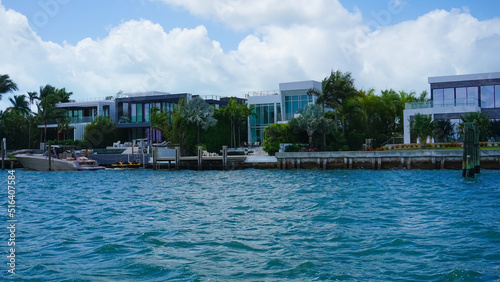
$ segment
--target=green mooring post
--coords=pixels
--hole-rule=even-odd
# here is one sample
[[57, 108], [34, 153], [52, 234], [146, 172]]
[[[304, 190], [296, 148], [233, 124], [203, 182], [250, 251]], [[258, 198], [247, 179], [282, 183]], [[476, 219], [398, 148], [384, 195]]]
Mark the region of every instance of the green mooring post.
[[475, 173], [480, 173], [480, 149], [479, 134], [480, 132], [478, 127], [476, 126], [474, 126], [474, 152], [476, 157], [475, 158], [474, 166]]
[[479, 142], [476, 142], [477, 136], [477, 130], [473, 123], [469, 122], [464, 124], [464, 134], [463, 151], [462, 174], [463, 177], [473, 178], [476, 171], [476, 165], [479, 166], [479, 160], [478, 162], [479, 154]]

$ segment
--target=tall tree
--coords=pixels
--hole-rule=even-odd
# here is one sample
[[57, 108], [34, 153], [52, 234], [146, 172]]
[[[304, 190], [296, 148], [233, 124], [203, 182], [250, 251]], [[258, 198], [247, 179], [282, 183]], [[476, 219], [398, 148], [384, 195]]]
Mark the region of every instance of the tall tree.
[[5, 94], [9, 92], [16, 91], [18, 90], [17, 84], [12, 81], [9, 76], [9, 75], [4, 74], [6, 75], [0, 75], [0, 100], [2, 96], [2, 94]]
[[196, 97], [191, 100], [187, 102], [184, 106], [182, 110], [182, 115], [186, 120], [188, 124], [194, 124], [197, 129], [197, 144], [200, 144], [200, 133], [201, 129], [206, 130], [210, 127], [216, 124], [217, 120], [213, 117], [214, 113], [214, 108], [209, 105], [200, 97]]
[[69, 99], [73, 92], [67, 92], [64, 88], [58, 89], [50, 85], [40, 86], [39, 98], [39, 102], [37, 102], [37, 106], [38, 110], [37, 117], [44, 125], [44, 142], [48, 141], [47, 140], [47, 126], [50, 120], [54, 119], [63, 118], [65, 115], [65, 111], [61, 109], [56, 106], [57, 103], [65, 102], [69, 102]]
[[255, 107], [254, 105], [247, 106], [247, 104], [239, 104], [236, 99], [231, 98], [229, 104], [222, 108], [223, 115], [230, 120], [231, 143], [231, 147], [238, 147], [240, 143], [241, 139], [240, 132], [242, 127], [246, 125], [248, 120], [248, 117], [254, 115], [253, 111]]
[[27, 101], [26, 102], [26, 97], [23, 93], [23, 95], [14, 95], [13, 97], [9, 97], [9, 100], [12, 104], [13, 105], [12, 109], [18, 111], [21, 115], [26, 116], [28, 116], [29, 115], [31, 111]]
[[330, 93], [332, 88], [332, 84], [331, 86], [332, 81], [331, 76], [329, 77], [325, 77], [322, 81], [322, 85], [321, 90], [319, 89], [313, 88], [308, 90], [307, 95], [313, 95], [317, 97], [316, 103], [321, 105], [322, 107], [323, 112], [325, 112], [325, 108], [327, 101], [327, 95], [331, 95]]
[[[29, 100], [30, 110], [31, 112], [31, 108], [34, 102], [34, 101], [39, 99], [38, 94], [36, 91], [29, 91], [31, 92], [27, 92]], [[31, 149], [31, 127], [33, 116], [30, 114], [28, 118], [29, 120], [29, 140], [30, 140], [28, 149]]]

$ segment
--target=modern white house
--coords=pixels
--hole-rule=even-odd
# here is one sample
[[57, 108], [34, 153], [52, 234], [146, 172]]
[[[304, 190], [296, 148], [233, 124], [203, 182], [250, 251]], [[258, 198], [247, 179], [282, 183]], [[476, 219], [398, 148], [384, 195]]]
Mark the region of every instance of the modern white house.
[[[59, 103], [55, 105], [60, 108], [64, 108], [67, 112], [70, 119], [68, 126], [73, 132], [73, 140], [83, 140], [84, 130], [86, 126], [90, 123], [98, 116], [106, 116], [111, 118], [115, 123], [115, 105], [114, 100], [103, 98], [93, 98], [91, 99], [86, 99], [79, 101], [72, 101], [64, 103]], [[57, 128], [58, 124], [54, 122], [47, 124], [47, 128]], [[38, 128], [44, 128], [46, 125], [38, 125]]]
[[467, 113], [476, 112], [481, 112], [488, 116], [493, 120], [500, 119], [500, 72], [488, 73], [431, 77], [427, 78], [430, 85], [431, 100], [425, 102], [407, 103], [404, 112], [404, 143], [408, 144], [412, 142], [412, 138], [410, 134], [410, 124], [416, 114], [426, 114], [431, 115], [433, 120], [450, 120], [452, 124], [456, 124], [460, 122], [460, 118]]
[[305, 108], [306, 105], [315, 103], [316, 97], [312, 95], [307, 95], [308, 90], [315, 88], [321, 92], [321, 82], [311, 80], [306, 81], [279, 83], [279, 90], [263, 91], [251, 92], [246, 95], [247, 105], [255, 105], [255, 117], [249, 117], [248, 136], [248, 142], [251, 144], [261, 143], [264, 139], [264, 128], [274, 123], [285, 122], [291, 119], [297, 115], [299, 110]]

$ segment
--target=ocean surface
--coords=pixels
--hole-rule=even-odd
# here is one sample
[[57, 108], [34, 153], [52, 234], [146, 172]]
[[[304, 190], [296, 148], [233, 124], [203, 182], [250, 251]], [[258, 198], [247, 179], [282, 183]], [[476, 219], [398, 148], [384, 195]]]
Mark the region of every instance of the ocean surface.
[[[402, 281], [500, 281], [500, 171], [484, 171], [474, 179], [462, 179], [461, 171], [443, 170], [394, 170], [387, 171], [353, 170], [320, 171], [308, 170], [177, 171], [157, 170], [74, 172], [36, 172], [16, 169], [16, 275], [8, 273], [8, 228], [1, 228], [2, 259], [0, 280], [35, 281], [313, 281], [321, 280]], [[2, 199], [3, 226], [7, 226], [7, 189], [4, 183]], [[7, 170], [0, 175], [7, 181]]]

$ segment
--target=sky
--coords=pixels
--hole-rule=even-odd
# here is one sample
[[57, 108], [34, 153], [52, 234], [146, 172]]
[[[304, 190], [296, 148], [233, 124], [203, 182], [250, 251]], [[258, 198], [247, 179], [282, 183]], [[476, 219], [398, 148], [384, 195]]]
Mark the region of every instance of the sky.
[[275, 90], [281, 82], [312, 80], [322, 81], [333, 70], [352, 73], [357, 89], [389, 89], [420, 92], [429, 88], [426, 78], [433, 76], [493, 72], [500, 72], [500, 0], [471, 1], [459, 0], [287, 0], [87, 0], [0, 0], [0, 74], [8, 74], [20, 89], [16, 93], [4, 95], [0, 103], [0, 110], [10, 106], [9, 96], [34, 91], [47, 84], [72, 92], [75, 100], [110, 96], [119, 92], [156, 91], [242, 97], [250, 91]]

